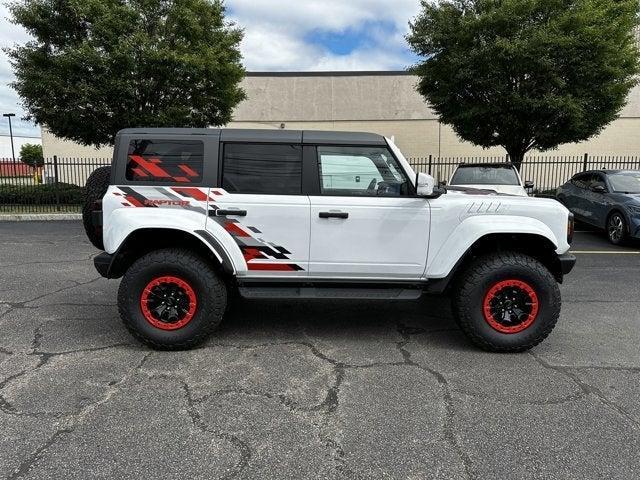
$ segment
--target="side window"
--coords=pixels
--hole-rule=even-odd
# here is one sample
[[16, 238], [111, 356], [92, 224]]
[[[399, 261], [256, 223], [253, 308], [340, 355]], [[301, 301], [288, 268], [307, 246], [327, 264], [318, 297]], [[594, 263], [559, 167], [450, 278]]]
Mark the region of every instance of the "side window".
[[128, 157], [126, 172], [126, 180], [130, 181], [187, 184], [196, 184], [202, 182], [204, 158], [204, 145], [203, 141], [159, 139], [140, 139], [129, 142]]
[[386, 148], [376, 147], [348, 147], [318, 146], [318, 152], [321, 192], [324, 195], [351, 196], [398, 196], [409, 195], [410, 185], [406, 176], [397, 161]]
[[297, 195], [302, 193], [302, 147], [298, 145], [268, 144], [245, 144], [224, 144], [222, 179], [222, 188], [231, 193]]
[[606, 189], [607, 187], [605, 179], [603, 175], [599, 174], [595, 174], [590, 186], [592, 188], [596, 186], [601, 186], [605, 188]]
[[588, 188], [588, 184], [590, 183], [590, 175], [586, 174], [581, 174], [574, 177], [571, 182], [573, 185], [579, 188], [584, 189]]

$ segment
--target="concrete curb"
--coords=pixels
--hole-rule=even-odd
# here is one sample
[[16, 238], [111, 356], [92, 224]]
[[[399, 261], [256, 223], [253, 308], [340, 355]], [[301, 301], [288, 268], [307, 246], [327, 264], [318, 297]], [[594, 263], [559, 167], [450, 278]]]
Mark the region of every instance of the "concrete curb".
[[50, 214], [0, 214], [0, 222], [6, 221], [11, 222], [38, 221], [76, 221], [82, 219], [82, 215], [73, 213], [61, 213], [57, 214], [54, 213]]

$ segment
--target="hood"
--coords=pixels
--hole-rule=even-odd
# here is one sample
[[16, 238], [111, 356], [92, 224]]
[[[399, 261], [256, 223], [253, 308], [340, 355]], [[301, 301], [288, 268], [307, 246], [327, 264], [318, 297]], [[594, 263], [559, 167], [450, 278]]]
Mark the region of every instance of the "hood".
[[523, 196], [528, 196], [527, 192], [522, 186], [516, 185], [470, 185], [458, 186], [453, 185], [449, 188], [455, 187], [456, 188], [475, 189], [480, 190], [489, 190], [494, 191], [500, 194], [512, 195]]
[[478, 185], [476, 186], [464, 185], [466, 186], [455, 186], [445, 186], [447, 193], [456, 194], [478, 195], [497, 196], [512, 196], [514, 195], [504, 192], [500, 192], [493, 189]]

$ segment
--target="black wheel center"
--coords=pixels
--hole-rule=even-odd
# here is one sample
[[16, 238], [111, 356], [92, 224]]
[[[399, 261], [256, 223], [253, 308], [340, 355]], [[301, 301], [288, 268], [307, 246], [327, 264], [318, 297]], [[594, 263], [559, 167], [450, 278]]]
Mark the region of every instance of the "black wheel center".
[[183, 319], [188, 314], [190, 306], [189, 299], [186, 291], [176, 284], [166, 283], [162, 283], [151, 288], [147, 302], [147, 305], [153, 317], [162, 322], [169, 323], [176, 323]]
[[528, 293], [521, 289], [516, 287], [508, 287], [499, 291], [490, 302], [490, 308], [491, 314], [496, 321], [506, 326], [514, 326], [527, 320], [533, 309], [533, 302]]

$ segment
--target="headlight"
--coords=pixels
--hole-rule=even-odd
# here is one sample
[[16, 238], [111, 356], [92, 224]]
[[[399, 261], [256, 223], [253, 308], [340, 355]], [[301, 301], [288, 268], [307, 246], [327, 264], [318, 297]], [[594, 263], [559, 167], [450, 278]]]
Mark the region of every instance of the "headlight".
[[630, 212], [633, 216], [640, 216], [640, 205], [629, 205], [628, 208]]
[[574, 215], [571, 213], [569, 213], [567, 228], [567, 242], [570, 246], [572, 244], [575, 231], [575, 224]]

